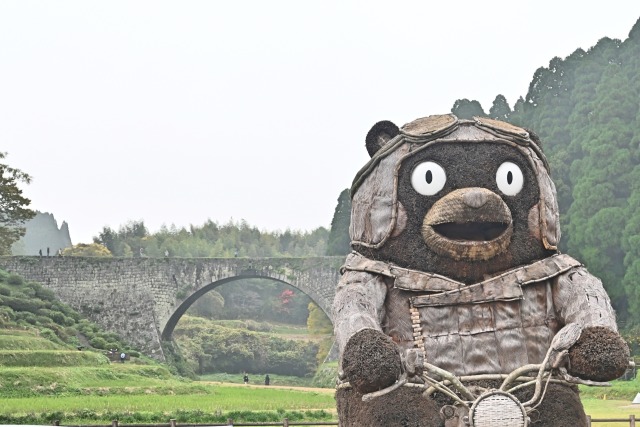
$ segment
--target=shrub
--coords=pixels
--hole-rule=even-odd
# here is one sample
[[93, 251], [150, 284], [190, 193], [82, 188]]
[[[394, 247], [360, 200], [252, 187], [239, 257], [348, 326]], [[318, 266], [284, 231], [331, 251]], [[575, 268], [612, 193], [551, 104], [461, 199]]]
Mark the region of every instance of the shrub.
[[82, 409], [78, 411], [77, 411], [75, 415], [79, 418], [80, 418], [88, 420], [98, 420], [100, 419], [98, 415], [95, 411], [88, 409]]
[[34, 299], [7, 296], [3, 296], [4, 305], [11, 307], [14, 311], [23, 312], [29, 312], [34, 313], [38, 311], [39, 309], [44, 308], [44, 304], [40, 300]]
[[62, 345], [64, 344], [62, 340], [58, 337], [54, 331], [48, 328], [41, 328], [40, 331], [40, 336], [51, 341]]
[[36, 319], [39, 325], [48, 326], [53, 325], [55, 322], [49, 317], [48, 316], [36, 315]]
[[107, 342], [104, 338], [98, 336], [91, 339], [90, 342], [91, 346], [95, 348], [102, 349], [108, 349], [109, 347], [108, 343]]
[[37, 286], [34, 288], [35, 292], [35, 296], [41, 299], [42, 300], [51, 302], [55, 302], [57, 299], [53, 291], [42, 286], [38, 284], [33, 284]]
[[84, 319], [82, 320], [81, 320], [78, 326], [78, 330], [83, 334], [89, 336], [93, 336], [97, 331], [97, 326]]
[[185, 345], [181, 345], [184, 355], [194, 369], [198, 369], [200, 373], [221, 371], [232, 373], [237, 373], [245, 371], [252, 373], [260, 373], [269, 372], [277, 374], [305, 376], [314, 373], [316, 366], [316, 357], [318, 345], [313, 342], [289, 340], [270, 334], [223, 327], [209, 322], [206, 326], [201, 324], [201, 319], [185, 325], [180, 324], [174, 333], [179, 343], [183, 335], [185, 338]]
[[65, 416], [64, 412], [60, 411], [53, 411], [55, 412], [46, 413], [46, 412], [41, 414], [41, 419], [42, 419], [50, 423], [61, 420]]
[[6, 281], [9, 285], [16, 286], [21, 286], [25, 284], [25, 282], [23, 278], [16, 274], [13, 273], [9, 274]]
[[26, 282], [25, 285], [20, 287], [20, 294], [25, 297], [30, 298], [35, 298], [36, 296], [36, 291], [32, 288], [26, 285]]
[[52, 302], [52, 303], [50, 308], [55, 311], [58, 311], [62, 313], [66, 316], [72, 318], [76, 322], [83, 320], [79, 313], [74, 310], [68, 306], [58, 301]]
[[312, 384], [317, 387], [331, 388], [335, 387], [338, 375], [338, 371], [337, 362], [332, 362], [328, 363], [325, 363], [319, 367], [316, 373], [313, 378]]
[[15, 313], [13, 309], [9, 307], [2, 305], [2, 301], [0, 299], [0, 324], [5, 323], [3, 322], [8, 322], [15, 319]]
[[[111, 341], [117, 344], [119, 340], [119, 336], [117, 334], [109, 332], [102, 332], [97, 335], [101, 337], [107, 341]], [[120, 345], [116, 344], [115, 347], [120, 347]]]
[[259, 322], [252, 320], [247, 320], [246, 324], [246, 328], [251, 331], [262, 332], [269, 332], [273, 329], [271, 325], [265, 322]]
[[30, 312], [26, 312], [20, 311], [16, 313], [15, 318], [19, 323], [24, 324], [33, 325], [37, 324], [37, 320], [35, 315]]

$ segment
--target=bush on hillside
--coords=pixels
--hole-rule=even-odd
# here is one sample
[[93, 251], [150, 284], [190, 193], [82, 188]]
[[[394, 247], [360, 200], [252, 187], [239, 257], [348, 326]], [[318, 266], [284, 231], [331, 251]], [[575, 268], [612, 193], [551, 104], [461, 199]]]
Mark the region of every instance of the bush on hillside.
[[0, 297], [0, 327], [10, 324], [15, 318], [15, 314], [13, 310], [9, 307], [2, 305], [2, 300]]
[[6, 283], [13, 286], [23, 286], [25, 283], [24, 279], [20, 276], [12, 273], [7, 276]]
[[25, 312], [36, 313], [40, 309], [45, 307], [45, 304], [40, 300], [26, 297], [20, 298], [21, 297], [2, 296], [2, 304], [11, 307], [14, 311], [19, 312]]
[[75, 319], [65, 316], [63, 313], [49, 309], [41, 309], [37, 311], [37, 314], [50, 318], [53, 322], [62, 326], [72, 326], [76, 324]]
[[0, 328], [21, 327], [33, 330], [55, 343], [75, 346], [79, 346], [79, 334], [82, 334], [96, 349], [121, 348], [131, 355], [131, 350], [124, 345], [116, 334], [104, 332], [101, 328], [85, 319], [75, 310], [58, 300], [53, 292], [37, 283], [27, 282], [20, 276], [0, 270]]
[[44, 301], [57, 302], [57, 297], [56, 299], [54, 292], [49, 289], [45, 288], [37, 283], [31, 282], [27, 285], [34, 290], [34, 296]]
[[92, 347], [105, 350], [109, 348], [107, 341], [103, 338], [98, 336], [93, 338], [88, 342], [90, 343]]
[[196, 379], [197, 377], [193, 368], [187, 361], [180, 350], [175, 346], [173, 341], [162, 341], [162, 347], [164, 351], [164, 355], [171, 373], [175, 375], [179, 375], [187, 378]]
[[48, 328], [41, 328], [40, 331], [40, 336], [48, 340], [57, 344], [63, 345], [64, 343], [52, 329]]
[[18, 311], [16, 311], [15, 318], [19, 326], [29, 326], [38, 324], [37, 320], [36, 315], [30, 312]]
[[246, 323], [246, 327], [249, 331], [262, 332], [270, 332], [273, 328], [269, 323], [265, 322], [259, 322], [252, 320], [247, 320]]
[[315, 342], [290, 340], [284, 339], [279, 336], [267, 333], [255, 332], [244, 329], [227, 328], [201, 318], [183, 318], [174, 331], [174, 337], [179, 344], [182, 354], [195, 372], [202, 374], [213, 372], [242, 373], [240, 372], [257, 373], [269, 372], [277, 374], [303, 376], [314, 374], [316, 367], [316, 357], [318, 350], [318, 346]]

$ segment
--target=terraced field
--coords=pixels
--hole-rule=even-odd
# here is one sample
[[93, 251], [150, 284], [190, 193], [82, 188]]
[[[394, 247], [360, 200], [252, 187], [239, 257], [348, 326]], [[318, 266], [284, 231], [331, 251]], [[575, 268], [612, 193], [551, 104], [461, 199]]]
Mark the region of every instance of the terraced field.
[[107, 424], [116, 418], [124, 423], [147, 423], [166, 422], [171, 418], [187, 422], [224, 422], [228, 418], [246, 422], [277, 421], [286, 417], [292, 420], [330, 420], [335, 418], [333, 390], [302, 391], [291, 388], [248, 386], [194, 381], [175, 376], [164, 366], [143, 358], [133, 358], [126, 363], [112, 362], [103, 354], [93, 351], [80, 351], [55, 344], [29, 331], [0, 329], [0, 424], [49, 424], [56, 420], [69, 424]]

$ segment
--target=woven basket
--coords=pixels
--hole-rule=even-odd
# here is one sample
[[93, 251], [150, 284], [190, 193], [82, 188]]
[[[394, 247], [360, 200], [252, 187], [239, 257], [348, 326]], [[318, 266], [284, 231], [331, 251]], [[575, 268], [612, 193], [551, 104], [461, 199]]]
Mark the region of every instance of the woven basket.
[[471, 408], [469, 417], [472, 427], [526, 427], [528, 424], [528, 418], [524, 408], [520, 402], [514, 397], [508, 393], [495, 390], [486, 393], [479, 397], [474, 403]]

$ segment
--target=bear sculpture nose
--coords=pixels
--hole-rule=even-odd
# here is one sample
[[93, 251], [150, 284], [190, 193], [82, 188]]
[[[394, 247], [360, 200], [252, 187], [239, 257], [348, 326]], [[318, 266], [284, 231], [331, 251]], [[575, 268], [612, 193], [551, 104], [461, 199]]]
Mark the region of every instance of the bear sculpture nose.
[[463, 200], [464, 204], [470, 207], [477, 209], [484, 206], [488, 199], [486, 192], [482, 191], [479, 189], [473, 189], [463, 194]]

